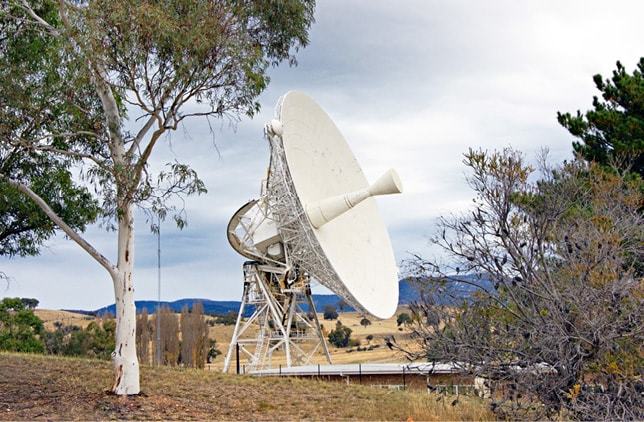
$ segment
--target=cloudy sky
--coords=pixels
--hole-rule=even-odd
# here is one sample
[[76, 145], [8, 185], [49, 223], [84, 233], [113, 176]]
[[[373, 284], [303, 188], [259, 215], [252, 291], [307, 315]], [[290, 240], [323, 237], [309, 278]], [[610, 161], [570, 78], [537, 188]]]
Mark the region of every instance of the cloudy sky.
[[[234, 128], [224, 122], [217, 126], [214, 141], [206, 121], [192, 120], [166, 140], [153, 160], [155, 166], [174, 159], [191, 163], [208, 186], [209, 194], [187, 200], [189, 226], [181, 232], [169, 222], [162, 225], [162, 299], [167, 300], [190, 297], [238, 301], [241, 294], [241, 259], [226, 242], [225, 226], [232, 213], [247, 200], [256, 196], [268, 161], [268, 148], [262, 136], [263, 123], [271, 118], [276, 100], [288, 90], [298, 89], [314, 97], [335, 121], [349, 143], [369, 179], [373, 180], [390, 167], [397, 168], [406, 189], [403, 195], [378, 199], [398, 260], [404, 259], [410, 251], [431, 254], [427, 241], [438, 215], [468, 208], [471, 197], [464, 180], [462, 154], [468, 147], [499, 148], [510, 145], [522, 150], [530, 160], [542, 146], [549, 147], [553, 159], [562, 160], [570, 156], [572, 138], [556, 121], [556, 111], [587, 110], [596, 92], [591, 78], [594, 73], [609, 75], [618, 59], [631, 71], [644, 50], [644, 1], [629, 1], [417, 1], [341, 1], [319, 0], [309, 46], [298, 55], [298, 67], [284, 66], [271, 70], [272, 82], [260, 99], [263, 110], [254, 120], [243, 120]], [[107, 273], [74, 243], [60, 236], [50, 241], [39, 257], [0, 260], [0, 269], [12, 277], [8, 286], [0, 286], [1, 296], [37, 297], [45, 308], [94, 309], [113, 302], [113, 290]], [[135, 280], [137, 300], [156, 298], [156, 240], [141, 217], [137, 219]], [[115, 254], [115, 235], [91, 226], [85, 236], [109, 257]]]

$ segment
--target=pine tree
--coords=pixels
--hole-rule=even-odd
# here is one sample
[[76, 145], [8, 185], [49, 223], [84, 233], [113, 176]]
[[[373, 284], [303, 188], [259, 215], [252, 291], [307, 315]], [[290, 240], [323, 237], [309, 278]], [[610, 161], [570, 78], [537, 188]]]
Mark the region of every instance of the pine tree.
[[644, 57], [641, 57], [633, 74], [627, 73], [623, 65], [618, 61], [611, 79], [604, 79], [599, 73], [593, 77], [597, 89], [602, 93], [601, 99], [596, 96], [593, 99], [593, 109], [583, 114], [579, 111], [574, 115], [558, 112], [557, 117], [560, 124], [580, 140], [573, 142], [574, 151], [588, 161], [596, 162], [606, 166], [613, 166], [636, 173], [644, 178]]

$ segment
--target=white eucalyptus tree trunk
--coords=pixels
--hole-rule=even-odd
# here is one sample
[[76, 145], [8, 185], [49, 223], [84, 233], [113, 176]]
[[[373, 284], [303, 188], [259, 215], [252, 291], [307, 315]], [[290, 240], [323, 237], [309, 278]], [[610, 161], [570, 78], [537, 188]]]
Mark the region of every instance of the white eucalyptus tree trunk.
[[139, 364], [136, 351], [136, 311], [134, 299], [134, 287], [132, 278], [134, 255], [134, 234], [132, 205], [128, 204], [120, 208], [122, 213], [119, 217], [118, 238], [118, 258], [116, 270], [112, 276], [115, 294], [116, 320], [115, 349], [112, 354], [112, 358], [115, 371], [115, 379], [112, 391], [118, 395], [131, 395], [140, 393], [139, 372]]

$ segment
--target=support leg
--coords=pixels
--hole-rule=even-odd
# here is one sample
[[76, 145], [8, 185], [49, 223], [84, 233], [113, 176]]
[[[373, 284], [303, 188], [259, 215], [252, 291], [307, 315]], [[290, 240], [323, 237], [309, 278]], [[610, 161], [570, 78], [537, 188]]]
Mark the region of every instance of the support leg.
[[288, 309], [288, 317], [286, 322], [285, 341], [285, 347], [286, 359], [287, 367], [291, 367], [292, 363], [290, 347], [290, 338], [291, 328], [293, 321], [293, 316], [295, 312], [297, 304], [297, 300], [296, 293], [293, 293], [290, 298], [290, 301]]
[[248, 299], [249, 287], [249, 283], [244, 282], [244, 289], [241, 303], [233, 334], [224, 362], [223, 373], [227, 373], [229, 368], [235, 346], [238, 342], [238, 336], [245, 305]]
[[306, 291], [306, 296], [309, 306], [310, 311], [314, 316], [314, 322], [325, 355], [328, 363], [330, 364], [332, 363], [326, 340], [324, 337], [317, 315], [317, 312], [313, 301], [311, 295], [310, 287], [307, 286]]

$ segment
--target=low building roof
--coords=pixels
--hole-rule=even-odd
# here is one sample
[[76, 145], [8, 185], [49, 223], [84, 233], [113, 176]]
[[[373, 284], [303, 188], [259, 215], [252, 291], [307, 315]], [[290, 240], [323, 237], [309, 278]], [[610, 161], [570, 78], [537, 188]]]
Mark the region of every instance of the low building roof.
[[351, 364], [310, 365], [275, 368], [254, 371], [250, 372], [251, 375], [260, 376], [328, 376], [365, 375], [379, 375], [420, 374], [424, 375], [431, 374], [453, 374], [465, 372], [463, 368], [453, 363], [385, 363], [377, 364], [373, 363]]

